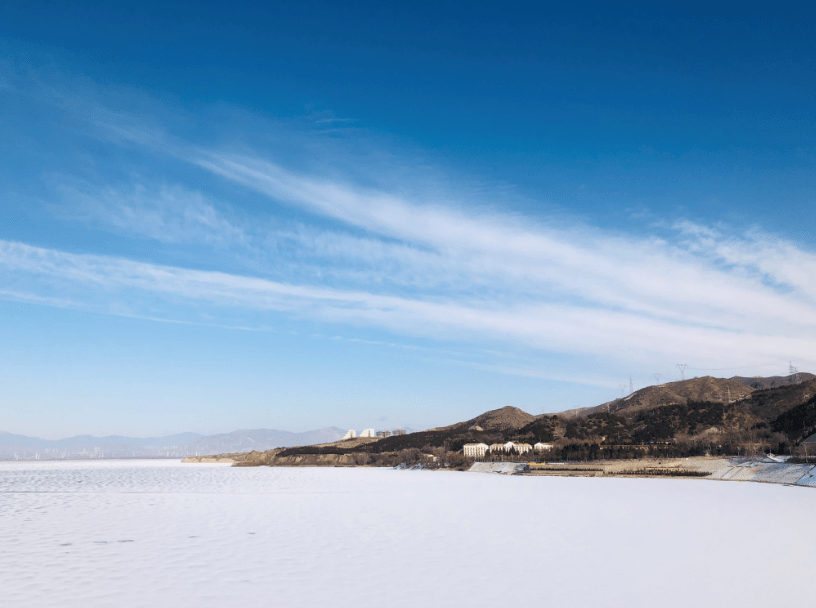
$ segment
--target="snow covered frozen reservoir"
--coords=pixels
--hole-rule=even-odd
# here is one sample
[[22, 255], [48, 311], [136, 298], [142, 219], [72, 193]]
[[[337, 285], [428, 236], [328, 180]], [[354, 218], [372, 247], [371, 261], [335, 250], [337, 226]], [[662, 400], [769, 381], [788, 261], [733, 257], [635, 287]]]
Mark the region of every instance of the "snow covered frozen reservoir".
[[663, 607], [813, 605], [811, 562], [816, 533], [812, 518], [816, 503], [816, 491], [810, 488], [688, 479], [648, 479], [520, 477], [451, 472], [399, 471], [386, 469], [246, 468], [160, 461], [106, 461], [78, 463], [0, 463], [0, 604], [8, 608], [194, 606], [198, 607], [287, 606], [490, 606], [511, 602], [518, 605]]

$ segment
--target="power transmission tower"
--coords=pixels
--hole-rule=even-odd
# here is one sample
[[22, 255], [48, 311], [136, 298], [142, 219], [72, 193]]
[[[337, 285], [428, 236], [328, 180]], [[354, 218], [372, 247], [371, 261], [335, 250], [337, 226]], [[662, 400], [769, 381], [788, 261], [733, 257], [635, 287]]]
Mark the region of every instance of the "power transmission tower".
[[798, 369], [792, 365], [792, 362], [789, 362], [789, 374], [791, 379], [791, 383], [796, 384], [798, 384]]
[[623, 398], [625, 394], [625, 391], [626, 385], [624, 384], [619, 385], [619, 386], [621, 393], [621, 398]]
[[633, 385], [632, 378], [630, 375], [629, 386], [629, 390], [630, 396], [633, 392]]
[[658, 385], [660, 384], [660, 380], [662, 376], [662, 374], [658, 373], [654, 373], [653, 375]]
[[685, 377], [684, 372], [687, 367], [687, 364], [677, 364], [677, 367], [680, 371], [681, 381], [685, 380]]

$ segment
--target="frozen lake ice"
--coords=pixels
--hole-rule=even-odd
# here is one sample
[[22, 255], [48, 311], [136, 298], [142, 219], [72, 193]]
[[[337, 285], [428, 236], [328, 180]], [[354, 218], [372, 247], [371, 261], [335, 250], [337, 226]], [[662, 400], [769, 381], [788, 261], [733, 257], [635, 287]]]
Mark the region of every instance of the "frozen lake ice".
[[95, 462], [0, 463], [0, 596], [3, 607], [131, 607], [350, 606], [495, 606], [510, 603], [565, 606], [768, 606], [792, 602], [811, 606], [811, 563], [816, 536], [813, 520], [816, 492], [809, 488], [689, 479], [632, 479], [521, 477], [452, 472], [398, 471], [387, 469], [237, 468], [215, 464], [182, 464], [176, 461], [99, 461]]

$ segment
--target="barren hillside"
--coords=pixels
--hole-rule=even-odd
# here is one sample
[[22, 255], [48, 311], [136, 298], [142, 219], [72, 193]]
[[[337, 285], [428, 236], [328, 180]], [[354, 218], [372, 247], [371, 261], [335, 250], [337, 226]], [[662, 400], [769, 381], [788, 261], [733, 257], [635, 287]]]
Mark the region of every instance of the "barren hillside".
[[751, 395], [755, 389], [739, 382], [730, 379], [707, 377], [697, 378], [648, 387], [636, 391], [627, 397], [594, 407], [577, 410], [578, 414], [583, 416], [598, 412], [612, 412], [627, 416], [636, 412], [666, 405], [684, 404], [690, 401], [705, 401], [726, 403], [740, 400]]
[[747, 377], [735, 376], [730, 379], [759, 390], [784, 387], [810, 381], [816, 379], [815, 375], [801, 371], [796, 377], [792, 376], [753, 377]]
[[511, 406], [507, 406], [502, 408], [486, 412], [470, 420], [434, 430], [444, 430], [458, 428], [468, 428], [472, 426], [478, 426], [485, 430], [498, 430], [519, 429], [535, 421], [536, 417], [516, 407]]
[[761, 390], [756, 390], [745, 403], [746, 409], [753, 415], [766, 420], [772, 419], [800, 404], [806, 402], [816, 394], [816, 376], [814, 379], [794, 385], [789, 385], [771, 389]]

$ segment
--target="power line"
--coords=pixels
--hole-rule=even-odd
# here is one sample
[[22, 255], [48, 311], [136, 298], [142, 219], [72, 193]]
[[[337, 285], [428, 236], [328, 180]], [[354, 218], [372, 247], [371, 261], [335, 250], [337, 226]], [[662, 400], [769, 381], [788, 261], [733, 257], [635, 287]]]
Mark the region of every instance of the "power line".
[[688, 367], [689, 370], [700, 371], [724, 371], [745, 369], [758, 368], [764, 368], [776, 366], [778, 364], [746, 365], [737, 367], [723, 368], [700, 368]]

